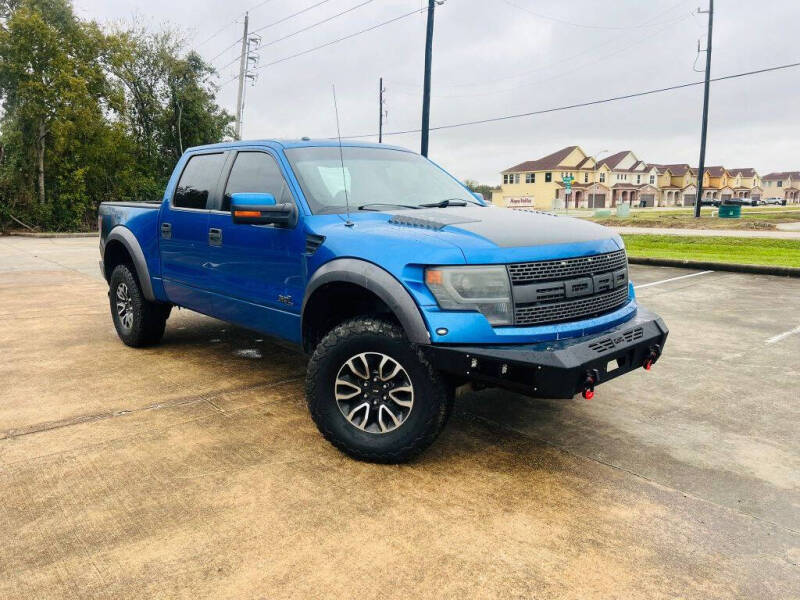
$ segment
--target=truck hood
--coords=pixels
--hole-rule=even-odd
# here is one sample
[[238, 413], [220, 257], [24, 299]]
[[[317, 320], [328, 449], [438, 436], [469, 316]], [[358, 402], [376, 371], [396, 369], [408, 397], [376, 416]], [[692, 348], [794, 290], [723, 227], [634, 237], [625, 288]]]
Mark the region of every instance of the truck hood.
[[547, 213], [490, 207], [468, 206], [397, 211], [392, 213], [386, 225], [395, 227], [427, 230], [430, 234], [459, 247], [464, 254], [467, 263], [508, 262], [519, 260], [536, 260], [556, 257], [560, 258], [613, 251], [624, 247], [621, 238], [610, 229], [585, 220], [559, 216]]

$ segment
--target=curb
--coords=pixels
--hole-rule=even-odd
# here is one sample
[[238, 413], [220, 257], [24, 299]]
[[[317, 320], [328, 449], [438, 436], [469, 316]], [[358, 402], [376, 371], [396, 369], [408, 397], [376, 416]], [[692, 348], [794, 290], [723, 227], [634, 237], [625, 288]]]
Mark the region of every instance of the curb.
[[691, 268], [704, 270], [723, 271], [752, 274], [757, 274], [800, 278], [800, 268], [796, 267], [792, 267], [713, 262], [672, 259], [642, 257], [628, 256], [628, 262], [632, 264], [636, 264], [685, 268]]
[[46, 238], [78, 238], [95, 237], [99, 236], [98, 232], [35, 232], [13, 231], [9, 231], [5, 235], [17, 237]]

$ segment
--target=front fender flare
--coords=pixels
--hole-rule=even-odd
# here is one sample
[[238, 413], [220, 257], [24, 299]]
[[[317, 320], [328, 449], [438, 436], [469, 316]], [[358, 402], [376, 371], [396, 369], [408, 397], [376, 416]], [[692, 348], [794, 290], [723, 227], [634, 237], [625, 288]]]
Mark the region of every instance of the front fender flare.
[[142, 291], [146, 299], [150, 301], [156, 301], [152, 286], [152, 283], [144, 254], [136, 237], [129, 229], [121, 225], [114, 227], [105, 239], [104, 250], [105, 255], [105, 249], [111, 241], [117, 241], [125, 247], [133, 262]]
[[355, 284], [377, 295], [389, 308], [398, 319], [410, 342], [418, 344], [430, 344], [430, 335], [428, 329], [416, 303], [403, 285], [387, 271], [367, 261], [349, 258], [342, 258], [330, 261], [315, 271], [307, 285], [302, 307], [302, 314], [304, 320], [306, 305], [309, 299], [318, 288], [328, 283], [343, 282]]

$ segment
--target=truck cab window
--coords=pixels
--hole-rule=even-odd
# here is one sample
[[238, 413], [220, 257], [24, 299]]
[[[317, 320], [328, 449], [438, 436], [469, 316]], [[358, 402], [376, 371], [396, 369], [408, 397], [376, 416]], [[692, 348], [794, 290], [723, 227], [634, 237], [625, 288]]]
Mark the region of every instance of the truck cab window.
[[271, 193], [278, 204], [291, 202], [292, 198], [284, 178], [274, 158], [264, 152], [239, 152], [232, 168], [226, 185], [221, 208], [222, 211], [230, 211], [231, 193]]
[[205, 209], [210, 195], [215, 188], [224, 160], [224, 153], [215, 153], [213, 154], [204, 154], [192, 156], [186, 164], [175, 191], [172, 202], [173, 207], [197, 209]]

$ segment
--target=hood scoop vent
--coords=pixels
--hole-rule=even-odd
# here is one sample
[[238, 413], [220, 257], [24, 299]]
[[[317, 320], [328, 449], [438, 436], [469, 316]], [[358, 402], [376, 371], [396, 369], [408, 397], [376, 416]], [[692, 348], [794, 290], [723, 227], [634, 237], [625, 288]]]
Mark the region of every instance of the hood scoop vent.
[[406, 212], [393, 214], [387, 223], [395, 225], [426, 229], [438, 231], [449, 225], [455, 225], [473, 222], [477, 222], [480, 220], [461, 215], [445, 212], [449, 209], [433, 209], [429, 210], [422, 210], [414, 211], [413, 215]]

